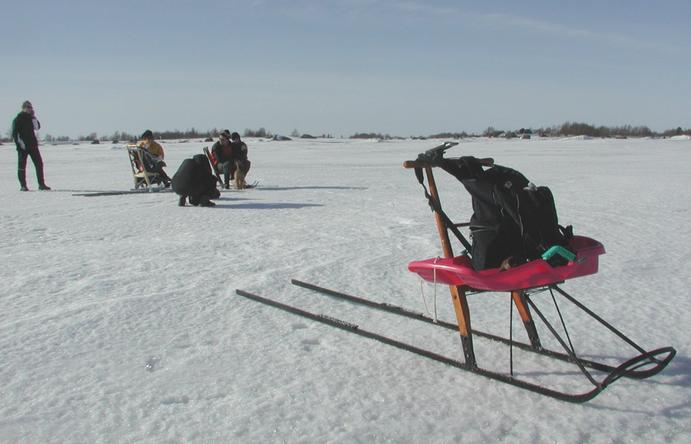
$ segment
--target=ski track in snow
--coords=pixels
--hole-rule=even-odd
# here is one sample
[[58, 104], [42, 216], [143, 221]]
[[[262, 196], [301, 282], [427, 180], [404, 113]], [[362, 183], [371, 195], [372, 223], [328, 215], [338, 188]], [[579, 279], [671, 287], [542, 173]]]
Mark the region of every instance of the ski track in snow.
[[[496, 158], [497, 163], [518, 169], [537, 185], [549, 185], [554, 192], [561, 221], [606, 244], [598, 274], [568, 282], [564, 288], [645, 347], [675, 346], [679, 354], [663, 373], [644, 381], [621, 380], [583, 406], [564, 403], [477, 376], [241, 298], [233, 290], [240, 288], [359, 324], [364, 328], [462, 359], [457, 334], [331, 299], [288, 284], [294, 278], [424, 312], [419, 280], [406, 269], [408, 261], [441, 255], [431, 213], [412, 172], [402, 169], [402, 162], [435, 145], [436, 141], [328, 141], [263, 142], [250, 139], [251, 180], [260, 180], [259, 189], [223, 192], [215, 208], [177, 207], [177, 197], [170, 193], [85, 197], [72, 194], [127, 189], [132, 185], [126, 151], [109, 145], [42, 146], [47, 182], [55, 191], [20, 193], [16, 181], [16, 154], [13, 147], [0, 148], [0, 238], [2, 293], [0, 297], [0, 442], [488, 442], [691, 442], [690, 286], [691, 142], [672, 140], [468, 140], [448, 153]], [[567, 389], [586, 389], [573, 369], [515, 350], [517, 376]], [[622, 360], [633, 352], [578, 321], [578, 313], [564, 309], [576, 347], [589, 358]], [[502, 295], [477, 295], [470, 300], [474, 328], [508, 336], [508, 299]], [[452, 177], [436, 175], [446, 211], [453, 217], [470, 216], [470, 197]], [[476, 352], [480, 366], [507, 373], [508, 349], [476, 338]], [[170, 176], [184, 158], [200, 152], [205, 143], [164, 143]], [[454, 320], [447, 289], [436, 288], [440, 319]], [[27, 173], [30, 189], [37, 189], [31, 161]], [[430, 307], [435, 288], [425, 283], [425, 294]], [[524, 341], [524, 336], [514, 316], [514, 336]]]

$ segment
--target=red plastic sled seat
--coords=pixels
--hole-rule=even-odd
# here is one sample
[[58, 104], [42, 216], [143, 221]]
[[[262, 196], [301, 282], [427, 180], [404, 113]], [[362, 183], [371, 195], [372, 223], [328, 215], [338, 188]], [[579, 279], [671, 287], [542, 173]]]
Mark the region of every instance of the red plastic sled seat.
[[511, 291], [543, 286], [564, 281], [573, 278], [598, 273], [598, 256], [605, 253], [604, 246], [596, 240], [582, 236], [573, 236], [569, 246], [572, 251], [576, 253], [576, 259], [562, 266], [553, 267], [542, 259], [532, 261], [505, 271], [498, 269], [489, 269], [478, 271], [474, 269], [468, 256], [460, 256], [453, 258], [435, 258], [409, 263], [408, 269], [417, 274], [427, 281], [452, 285], [466, 286], [477, 290], [498, 291]]

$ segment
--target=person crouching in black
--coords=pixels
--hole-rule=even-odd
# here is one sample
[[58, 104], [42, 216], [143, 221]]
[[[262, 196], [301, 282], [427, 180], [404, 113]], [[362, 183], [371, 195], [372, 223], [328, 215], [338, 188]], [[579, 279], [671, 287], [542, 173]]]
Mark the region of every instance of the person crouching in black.
[[179, 206], [185, 206], [187, 198], [192, 206], [197, 206], [212, 207], [216, 205], [210, 199], [215, 199], [220, 197], [220, 193], [216, 186], [216, 179], [211, 170], [207, 157], [203, 154], [199, 154], [190, 159], [185, 159], [180, 166], [172, 180], [172, 188], [180, 197], [179, 202]]

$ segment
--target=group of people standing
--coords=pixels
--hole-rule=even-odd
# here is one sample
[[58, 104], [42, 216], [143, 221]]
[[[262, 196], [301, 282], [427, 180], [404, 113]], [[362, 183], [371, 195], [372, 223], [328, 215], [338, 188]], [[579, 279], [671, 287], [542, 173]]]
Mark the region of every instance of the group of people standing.
[[[251, 164], [247, 156], [247, 146], [240, 138], [239, 134], [235, 132], [231, 134], [229, 130], [224, 130], [219, 136], [219, 140], [212, 146], [212, 150], [204, 155], [196, 155], [182, 163], [172, 180], [172, 188], [180, 197], [178, 206], [185, 206], [188, 199], [193, 206], [212, 206], [216, 205], [210, 200], [220, 197], [220, 193], [216, 187], [217, 178], [222, 172], [224, 176], [223, 185], [225, 189], [230, 189], [230, 181], [234, 180], [236, 189], [242, 189], [247, 187], [245, 178]], [[215, 170], [213, 175], [209, 161]]]
[[[238, 133], [225, 130], [220, 133], [218, 141], [213, 145], [209, 160], [205, 155], [198, 155], [184, 161], [172, 179], [165, 173], [165, 154], [162, 146], [154, 140], [153, 131], [145, 130], [136, 146], [142, 149], [147, 155], [146, 169], [158, 173], [165, 187], [171, 187], [180, 197], [179, 205], [184, 206], [187, 198], [192, 205], [214, 206], [210, 200], [220, 196], [216, 187], [216, 176], [224, 174], [223, 187], [229, 190], [231, 179], [238, 190], [248, 187], [245, 178], [252, 164], [248, 159], [248, 149]], [[28, 191], [26, 179], [26, 167], [28, 156], [33, 161], [40, 190], [50, 190], [44, 179], [43, 164], [36, 133], [41, 128], [31, 101], [24, 101], [21, 110], [12, 122], [12, 135], [18, 154], [18, 176], [21, 191]], [[208, 161], [210, 160], [215, 170], [213, 175]]]

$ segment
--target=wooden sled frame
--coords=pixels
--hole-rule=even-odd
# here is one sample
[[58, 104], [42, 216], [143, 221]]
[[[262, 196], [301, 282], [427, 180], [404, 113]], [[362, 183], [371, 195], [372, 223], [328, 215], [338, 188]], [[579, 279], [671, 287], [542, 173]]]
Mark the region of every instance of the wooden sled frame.
[[[579, 395], [560, 392], [540, 386], [526, 386], [521, 380], [513, 378], [513, 361], [511, 361], [511, 374], [506, 382], [563, 400], [574, 402], [582, 402], [595, 396], [620, 377], [639, 379], [647, 378], [659, 372], [666, 367], [676, 354], [676, 350], [671, 347], [665, 347], [650, 351], [645, 350], [575, 299], [554, 283], [542, 288], [530, 289], [520, 289], [509, 291], [511, 300], [519, 315], [527, 334], [531, 351], [541, 353], [566, 355], [566, 360], [575, 364], [584, 375], [595, 387], [589, 392]], [[584, 360], [577, 356], [569, 338], [567, 329], [554, 297], [555, 293], [565, 298], [622, 340], [637, 350], [640, 354], [615, 367], [599, 363], [591, 363], [587, 366], [608, 373], [605, 377], [598, 381], [584, 368]], [[471, 246], [457, 228], [469, 226], [469, 223], [454, 224], [442, 210], [440, 198], [433, 172], [434, 166], [424, 161], [405, 161], [403, 165], [405, 169], [417, 169], [418, 179], [424, 188], [424, 183], [418, 171], [422, 170], [427, 179], [429, 193], [425, 187], [425, 192], [434, 213], [435, 223], [440, 240], [444, 258], [455, 258], [448, 231], [452, 231], [467, 250], [471, 251]], [[449, 285], [449, 289], [459, 332], [466, 366], [483, 374], [485, 370], [479, 367], [475, 355], [471, 317], [468, 301], [468, 294], [486, 292], [464, 285]], [[566, 340], [556, 331], [529, 296], [542, 291], [549, 291], [557, 309], [563, 329], [566, 333]], [[533, 316], [535, 312], [567, 353], [554, 352], [543, 349]], [[433, 149], [443, 151], [457, 144], [453, 142], [447, 142]], [[493, 166], [493, 159], [479, 159], [484, 166]], [[508, 339], [508, 344], [513, 345], [513, 339]]]
[[163, 181], [159, 173], [146, 170], [144, 159], [144, 150], [136, 145], [128, 145], [127, 148], [133, 175], [135, 189], [142, 187], [150, 188], [153, 184], [159, 184]]

